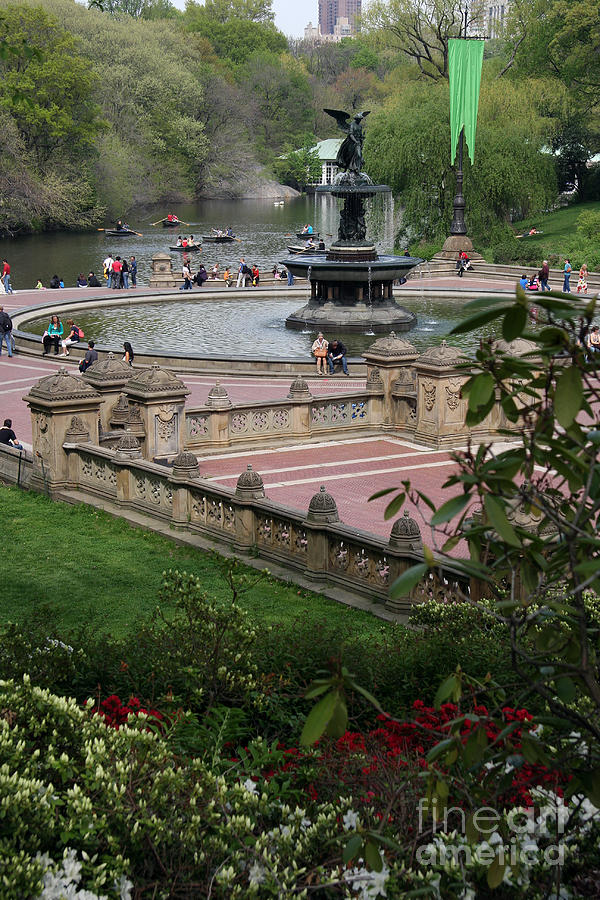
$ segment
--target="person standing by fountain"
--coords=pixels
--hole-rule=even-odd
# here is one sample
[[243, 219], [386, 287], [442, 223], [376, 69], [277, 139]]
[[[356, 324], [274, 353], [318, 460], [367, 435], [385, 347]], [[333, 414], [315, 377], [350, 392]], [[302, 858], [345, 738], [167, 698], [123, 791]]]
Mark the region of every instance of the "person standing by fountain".
[[328, 350], [328, 343], [324, 338], [322, 332], [319, 332], [317, 338], [313, 343], [311, 351], [316, 360], [317, 374], [320, 376], [326, 375], [326, 362]]

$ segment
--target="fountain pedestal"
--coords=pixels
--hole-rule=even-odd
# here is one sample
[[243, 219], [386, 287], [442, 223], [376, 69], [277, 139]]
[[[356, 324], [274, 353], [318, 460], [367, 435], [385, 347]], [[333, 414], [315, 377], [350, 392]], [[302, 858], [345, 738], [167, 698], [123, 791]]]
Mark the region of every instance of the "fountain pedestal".
[[416, 323], [416, 316], [396, 303], [393, 296], [393, 283], [422, 261], [418, 258], [378, 255], [374, 243], [367, 240], [364, 213], [364, 201], [376, 193], [390, 191], [386, 185], [373, 185], [367, 175], [351, 177], [346, 173], [332, 185], [318, 187], [317, 192], [328, 192], [344, 200], [337, 241], [331, 245], [326, 257], [309, 253], [292, 256], [282, 262], [293, 275], [309, 279], [310, 297], [308, 303], [286, 319], [286, 327], [294, 329], [335, 330], [353, 332], [403, 332], [412, 329]]

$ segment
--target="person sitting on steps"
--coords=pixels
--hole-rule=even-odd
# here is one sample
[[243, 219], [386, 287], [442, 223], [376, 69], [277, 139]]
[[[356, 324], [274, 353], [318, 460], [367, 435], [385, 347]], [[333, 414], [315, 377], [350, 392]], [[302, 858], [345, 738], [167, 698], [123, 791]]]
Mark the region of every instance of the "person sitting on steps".
[[317, 337], [312, 346], [311, 351], [316, 360], [317, 373], [320, 377], [326, 375], [326, 361], [328, 349], [328, 343], [324, 338], [322, 332], [319, 332]]
[[340, 363], [345, 376], [349, 375], [346, 358], [347, 354], [347, 350], [344, 344], [340, 341], [336, 339], [329, 343], [327, 358], [329, 365], [330, 374], [334, 374], [336, 363]]

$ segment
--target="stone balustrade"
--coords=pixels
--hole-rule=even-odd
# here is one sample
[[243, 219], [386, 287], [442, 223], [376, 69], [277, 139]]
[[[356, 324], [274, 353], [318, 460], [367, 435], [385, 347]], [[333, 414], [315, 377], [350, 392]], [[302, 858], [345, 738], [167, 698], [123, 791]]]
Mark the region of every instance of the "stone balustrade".
[[240, 475], [235, 491], [200, 478], [194, 454], [182, 453], [167, 467], [140, 458], [140, 445], [131, 433], [125, 433], [115, 450], [86, 443], [65, 441], [63, 448], [67, 462], [63, 487], [88, 502], [109, 503], [114, 510], [133, 510], [156, 522], [157, 527], [168, 524], [177, 530], [199, 535], [211, 542], [264, 561], [283, 566], [314, 582], [316, 588], [332, 587], [385, 606], [389, 615], [407, 616], [413, 603], [442, 592], [470, 591], [470, 584], [446, 562], [440, 564], [440, 574], [428, 577], [406, 597], [390, 599], [390, 587], [399, 575], [416, 562], [423, 561], [422, 544], [417, 523], [406, 514], [393, 523], [389, 541], [340, 523], [335, 501], [323, 486], [312, 499], [306, 514], [274, 502], [265, 497], [261, 476], [249, 468]]

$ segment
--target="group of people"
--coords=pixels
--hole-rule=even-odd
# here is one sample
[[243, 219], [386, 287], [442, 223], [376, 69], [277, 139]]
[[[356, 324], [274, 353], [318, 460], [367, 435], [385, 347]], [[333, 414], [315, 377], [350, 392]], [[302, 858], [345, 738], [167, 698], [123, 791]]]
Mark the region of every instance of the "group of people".
[[236, 284], [237, 288], [242, 287], [246, 287], [249, 283], [253, 286], [258, 286], [260, 281], [260, 272], [256, 263], [251, 266], [248, 265], [242, 256], [239, 263]]
[[[521, 287], [527, 291], [550, 291], [549, 278], [549, 265], [548, 260], [543, 260], [542, 266], [540, 270], [528, 277], [524, 272], [519, 281]], [[579, 270], [576, 291], [579, 294], [587, 294], [587, 289], [588, 267], [584, 262]], [[572, 266], [569, 259], [565, 257], [563, 271], [563, 282], [562, 293], [571, 293], [570, 282], [572, 271]]]
[[302, 229], [302, 234], [305, 235], [312, 235], [314, 232], [313, 226], [309, 224], [305, 224]]
[[[58, 314], [53, 314], [47, 327], [42, 337], [43, 349], [43, 356], [48, 355], [52, 347], [56, 356], [67, 357], [72, 346], [81, 342], [84, 338], [84, 330], [70, 318], [66, 320], [67, 333]], [[88, 348], [84, 357], [79, 364], [79, 369], [82, 373], [94, 363], [98, 358], [94, 340], [88, 340]], [[125, 341], [123, 345], [123, 361], [132, 366], [134, 358], [133, 348], [130, 342]], [[0, 317], [0, 329], [2, 320]], [[62, 348], [60, 353], [58, 347]]]
[[314, 249], [325, 250], [325, 243], [322, 238], [317, 241], [311, 237], [306, 240], [305, 245], [305, 249]]
[[137, 288], [137, 261], [135, 256], [131, 256], [128, 262], [126, 257], [122, 259], [119, 255], [114, 260], [110, 252], [103, 262], [104, 277], [107, 279], [107, 287], [114, 289], [130, 289], [129, 279], [131, 278], [131, 288]]
[[312, 346], [312, 354], [315, 358], [316, 362], [317, 374], [321, 376], [327, 376], [326, 364], [328, 365], [329, 373], [333, 375], [335, 371], [335, 365], [340, 364], [342, 368], [344, 375], [349, 376], [347, 364], [347, 350], [344, 344], [340, 340], [336, 339], [329, 342], [325, 339], [322, 332], [319, 332], [317, 337]]
[[183, 237], [179, 235], [176, 242], [176, 246], [186, 249], [187, 248], [202, 248], [196, 241], [193, 235], [190, 235], [190, 237]]

